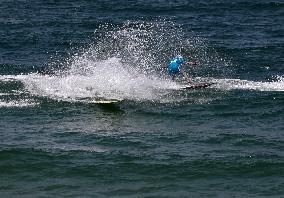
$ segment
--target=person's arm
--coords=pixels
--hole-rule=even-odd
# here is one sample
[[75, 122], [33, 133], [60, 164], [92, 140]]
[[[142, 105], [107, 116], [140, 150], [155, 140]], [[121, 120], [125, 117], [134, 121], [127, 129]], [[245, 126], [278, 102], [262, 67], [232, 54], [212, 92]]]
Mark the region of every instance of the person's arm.
[[197, 65], [197, 63], [195, 62], [189, 61], [191, 62], [187, 62], [186, 64], [193, 65]]

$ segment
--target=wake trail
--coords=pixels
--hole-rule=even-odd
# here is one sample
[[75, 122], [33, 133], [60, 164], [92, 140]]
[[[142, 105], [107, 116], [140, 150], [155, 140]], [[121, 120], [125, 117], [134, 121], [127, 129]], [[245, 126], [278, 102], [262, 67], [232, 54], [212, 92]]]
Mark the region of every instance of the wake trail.
[[284, 90], [284, 77], [282, 76], [277, 76], [276, 80], [274, 81], [269, 82], [259, 81], [253, 81], [237, 79], [212, 79], [212, 83], [213, 82], [217, 83], [213, 86], [216, 88], [222, 90], [250, 90], [261, 91], [265, 91], [269, 92], [270, 91], [283, 92]]

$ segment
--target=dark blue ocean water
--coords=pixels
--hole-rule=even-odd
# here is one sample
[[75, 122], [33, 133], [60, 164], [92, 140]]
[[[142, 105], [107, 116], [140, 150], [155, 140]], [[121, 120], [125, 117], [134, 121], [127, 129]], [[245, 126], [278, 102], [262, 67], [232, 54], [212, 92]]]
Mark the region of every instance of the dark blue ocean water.
[[[186, 1], [182, 0], [168, 1], [163, 0], [135, 1], [128, 0], [116, 1], [101, 0], [91, 1], [85, 0], [51, 1], [1, 0], [0, 5], [0, 181], [0, 197], [284, 197], [284, 69], [284, 3], [280, 1], [241, 1]], [[176, 82], [171, 81], [165, 69], [171, 58], [180, 53], [189, 60], [197, 62], [196, 66], [184, 68], [193, 82], [215, 82], [210, 88], [199, 90], [181, 90], [183, 80], [181, 76]], [[99, 98], [123, 100], [118, 103], [107, 105], [92, 104], [91, 100]]]

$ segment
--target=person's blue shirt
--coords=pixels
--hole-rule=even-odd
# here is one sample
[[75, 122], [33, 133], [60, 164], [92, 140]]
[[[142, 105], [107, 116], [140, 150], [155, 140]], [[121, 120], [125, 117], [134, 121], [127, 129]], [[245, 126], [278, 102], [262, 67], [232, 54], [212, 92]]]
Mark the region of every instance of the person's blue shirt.
[[173, 59], [171, 61], [168, 67], [168, 71], [170, 75], [175, 75], [180, 73], [180, 65], [185, 62], [184, 58], [179, 56], [178, 56]]

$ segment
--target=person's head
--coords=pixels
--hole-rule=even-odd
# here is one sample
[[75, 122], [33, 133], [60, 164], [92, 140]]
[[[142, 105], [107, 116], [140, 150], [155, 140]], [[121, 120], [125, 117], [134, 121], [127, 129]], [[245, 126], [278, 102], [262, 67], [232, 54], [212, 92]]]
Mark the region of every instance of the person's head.
[[176, 58], [177, 58], [179, 62], [183, 63], [184, 61], [184, 59], [182, 55], [177, 55]]

